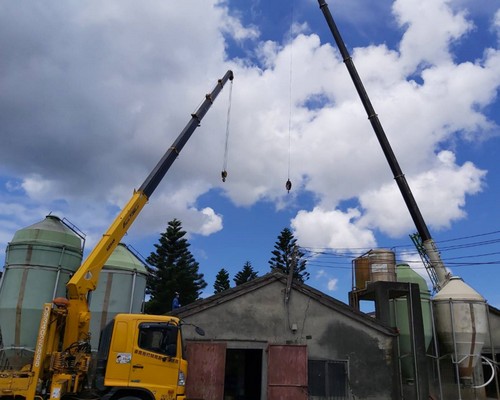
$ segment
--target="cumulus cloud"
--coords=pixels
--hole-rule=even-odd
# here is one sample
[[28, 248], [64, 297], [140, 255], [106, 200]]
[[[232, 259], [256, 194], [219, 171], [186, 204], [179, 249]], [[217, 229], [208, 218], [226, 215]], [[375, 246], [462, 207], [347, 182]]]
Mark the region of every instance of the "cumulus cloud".
[[[412, 191], [426, 220], [430, 221], [430, 225], [437, 229], [447, 228], [452, 222], [466, 217], [465, 207], [465, 196], [477, 194], [482, 188], [486, 172], [477, 168], [472, 164], [468, 162], [461, 166], [457, 166], [455, 162], [455, 155], [449, 151], [442, 151], [437, 155], [435, 164], [432, 169], [423, 172], [417, 176], [409, 179]], [[391, 182], [375, 190], [368, 191], [360, 196], [360, 203], [365, 212], [359, 223], [363, 228], [377, 228], [392, 237], [397, 237], [409, 231], [414, 225], [410, 218], [409, 212], [402, 200], [401, 194], [395, 183]]]
[[357, 209], [350, 209], [346, 212], [342, 212], [338, 210], [329, 211], [316, 207], [311, 212], [304, 211], [300, 211], [295, 218], [291, 221], [291, 225], [294, 230], [294, 234], [301, 246], [313, 248], [364, 248], [374, 246], [376, 242], [371, 230], [359, 228], [357, 225], [361, 214]]
[[[438, 1], [426, 0], [422, 1], [412, 0], [399, 0], [394, 2], [393, 9], [399, 24], [407, 30], [400, 44], [400, 49], [405, 64], [412, 69], [423, 63], [430, 64], [440, 64], [450, 62], [451, 58], [449, 45], [473, 28], [473, 24], [466, 19], [465, 11], [453, 12], [447, 1]], [[435, 29], [429, 29], [429, 25], [433, 25]]]
[[52, 198], [56, 192], [55, 187], [55, 182], [49, 179], [46, 179], [41, 176], [37, 174], [26, 176], [21, 185], [22, 188], [25, 192], [28, 197], [35, 200], [42, 200], [52, 199]]
[[[20, 200], [26, 208], [59, 211], [74, 218], [95, 239], [151, 170], [191, 117], [192, 113], [227, 69], [234, 69], [227, 182], [223, 185], [219, 178], [224, 149], [228, 89], [222, 92], [148, 204], [133, 230], [137, 234], [163, 231], [168, 220], [178, 217], [189, 232], [207, 236], [223, 229], [223, 214], [216, 204], [198, 205], [203, 194], [215, 192], [243, 208], [264, 201], [292, 210], [291, 224], [301, 245], [309, 247], [375, 247], [375, 230], [399, 236], [412, 225], [343, 62], [328, 37], [320, 37], [307, 22], [296, 21], [293, 40], [269, 39], [229, 7], [230, 2], [212, 0], [189, 4], [152, 1], [149, 8], [132, 1], [65, 3], [54, 1], [22, 8], [6, 1], [0, 5], [0, 87], [0, 126], [4, 140], [0, 153], [8, 182], [18, 182], [24, 196], [10, 186], [0, 201], [7, 205]], [[483, 190], [486, 172], [469, 161], [456, 162], [453, 151], [458, 140], [485, 141], [498, 127], [484, 112], [495, 100], [500, 86], [500, 56], [497, 49], [487, 50], [482, 58], [465, 62], [455, 61], [452, 49], [474, 26], [463, 10], [450, 9], [448, 1], [396, 0], [392, 7], [403, 36], [396, 46], [374, 43], [353, 49], [354, 60], [421, 207], [428, 220], [439, 229], [465, 217], [466, 198]], [[247, 46], [232, 58], [229, 42], [252, 44], [251, 55]], [[284, 190], [288, 158], [293, 189], [288, 197]], [[312, 202], [306, 206], [299, 202], [299, 193], [311, 194]], [[345, 201], [354, 203], [352, 207], [343, 207]]]

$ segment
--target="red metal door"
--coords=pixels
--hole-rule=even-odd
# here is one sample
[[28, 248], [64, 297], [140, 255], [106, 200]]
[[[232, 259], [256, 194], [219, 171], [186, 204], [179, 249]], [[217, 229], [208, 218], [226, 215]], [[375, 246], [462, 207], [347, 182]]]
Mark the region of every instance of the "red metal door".
[[222, 400], [224, 395], [225, 360], [226, 352], [226, 343], [221, 343], [188, 342], [187, 346], [188, 374], [186, 386], [186, 394], [188, 399], [218, 400]]
[[303, 345], [269, 345], [268, 350], [268, 381], [267, 400], [308, 400], [307, 379], [307, 346]]

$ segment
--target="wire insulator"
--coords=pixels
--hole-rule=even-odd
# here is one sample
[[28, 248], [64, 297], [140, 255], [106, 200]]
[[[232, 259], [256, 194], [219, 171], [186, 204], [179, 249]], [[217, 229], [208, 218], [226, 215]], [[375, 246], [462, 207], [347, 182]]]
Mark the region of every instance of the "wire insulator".
[[226, 181], [227, 175], [228, 175], [226, 170], [222, 170], [221, 175], [223, 183], [224, 182]]
[[290, 191], [292, 187], [292, 183], [291, 183], [290, 179], [288, 179], [285, 186], [288, 193], [290, 192], [288, 191]]

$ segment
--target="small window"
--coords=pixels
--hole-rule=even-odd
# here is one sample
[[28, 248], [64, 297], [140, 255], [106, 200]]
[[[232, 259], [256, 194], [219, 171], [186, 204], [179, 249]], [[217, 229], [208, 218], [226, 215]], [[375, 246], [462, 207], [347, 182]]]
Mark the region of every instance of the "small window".
[[308, 362], [308, 377], [309, 395], [318, 399], [339, 400], [349, 399], [348, 374], [348, 365], [347, 361], [341, 360], [310, 360]]
[[142, 323], [139, 327], [139, 334], [138, 345], [141, 349], [173, 357], [177, 356], [177, 343], [178, 327], [176, 326], [165, 323]]

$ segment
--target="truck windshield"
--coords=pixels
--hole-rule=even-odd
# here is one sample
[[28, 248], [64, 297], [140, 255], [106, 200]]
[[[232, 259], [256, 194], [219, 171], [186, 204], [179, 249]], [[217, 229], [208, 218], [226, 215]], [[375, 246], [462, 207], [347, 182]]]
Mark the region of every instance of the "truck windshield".
[[141, 323], [139, 326], [138, 346], [142, 349], [153, 352], [162, 354], [173, 357], [177, 357], [177, 345], [178, 327], [167, 323]]

